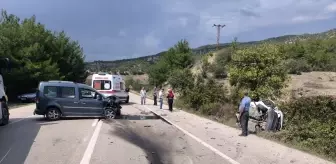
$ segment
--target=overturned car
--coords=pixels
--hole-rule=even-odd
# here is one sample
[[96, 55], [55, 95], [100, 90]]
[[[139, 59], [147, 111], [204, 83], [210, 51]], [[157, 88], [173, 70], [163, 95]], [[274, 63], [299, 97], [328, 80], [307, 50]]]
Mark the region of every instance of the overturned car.
[[[282, 129], [283, 123], [283, 116], [284, 118], [282, 111], [280, 111], [276, 105], [272, 100], [266, 99], [264, 100], [260, 100], [252, 101], [250, 105], [249, 114], [249, 121], [253, 122], [255, 125], [255, 132], [259, 132], [263, 130], [270, 131], [276, 132], [274, 131], [279, 131]], [[236, 114], [237, 120], [237, 125], [240, 126], [240, 122], [239, 113]]]

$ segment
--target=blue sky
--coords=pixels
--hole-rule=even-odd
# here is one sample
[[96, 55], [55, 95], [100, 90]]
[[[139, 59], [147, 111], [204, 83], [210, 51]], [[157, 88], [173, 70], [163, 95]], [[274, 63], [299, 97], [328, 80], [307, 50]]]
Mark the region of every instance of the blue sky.
[[112, 60], [137, 57], [155, 54], [172, 46], [179, 40], [185, 38], [190, 42], [191, 47], [197, 47], [203, 45], [216, 43], [216, 29], [211, 25], [216, 24], [226, 24], [221, 33], [221, 42], [230, 42], [234, 37], [238, 37], [238, 41], [244, 41], [259, 40], [280, 35], [321, 32], [336, 27], [336, 0], [211, 0], [207, 1], [203, 0], [92, 0], [0, 0], [0, 7], [22, 18], [36, 15], [37, 19], [48, 28], [55, 30], [65, 30], [73, 39], [78, 40], [83, 47], [87, 61], [100, 60]]

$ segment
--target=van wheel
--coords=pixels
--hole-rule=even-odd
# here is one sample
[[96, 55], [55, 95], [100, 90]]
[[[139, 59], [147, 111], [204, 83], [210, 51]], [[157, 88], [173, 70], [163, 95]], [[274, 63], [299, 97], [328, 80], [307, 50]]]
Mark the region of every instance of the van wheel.
[[52, 107], [48, 109], [46, 114], [46, 118], [49, 120], [53, 121], [58, 120], [61, 118], [61, 113], [59, 109], [54, 107]]
[[115, 119], [117, 114], [115, 111], [115, 110], [108, 108], [106, 109], [105, 109], [104, 113], [105, 119]]
[[129, 96], [128, 96], [125, 102], [125, 103], [129, 103]]
[[7, 105], [6, 106], [3, 102], [2, 107], [1, 111], [2, 109], [2, 115], [3, 113], [2, 117], [2, 121], [0, 122], [0, 126], [3, 126], [8, 124], [9, 122], [9, 111]]

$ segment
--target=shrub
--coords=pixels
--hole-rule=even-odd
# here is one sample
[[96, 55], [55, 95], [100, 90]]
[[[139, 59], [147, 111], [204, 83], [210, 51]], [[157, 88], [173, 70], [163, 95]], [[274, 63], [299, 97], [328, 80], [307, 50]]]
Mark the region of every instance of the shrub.
[[228, 103], [218, 103], [214, 102], [216, 103], [211, 103], [202, 105], [200, 109], [200, 112], [203, 114], [210, 116], [214, 116], [219, 118], [223, 118], [227, 120], [228, 119], [232, 118], [236, 112], [234, 111], [236, 111], [233, 105]]
[[131, 87], [129, 88], [135, 91], [140, 91], [142, 87], [144, 87], [148, 89], [148, 87], [151, 87], [147, 84], [140, 83], [142, 82], [138, 79], [136, 80], [133, 79], [133, 78], [129, 78], [125, 80], [125, 86], [127, 87]]
[[189, 69], [186, 69], [182, 70], [175, 70], [172, 72], [170, 77], [168, 78], [168, 82], [170, 85], [175, 91], [176, 92], [180, 93], [183, 96], [185, 96], [188, 91], [189, 90], [194, 87], [194, 78], [192, 73]]
[[278, 45], [269, 44], [264, 44], [240, 49], [234, 52], [232, 56], [231, 61], [229, 65], [229, 70], [230, 84], [240, 89], [244, 89], [249, 90], [253, 93], [262, 97], [276, 97], [281, 95], [282, 89], [286, 87], [286, 84], [288, 77], [287, 71], [284, 65], [283, 59], [283, 55]]
[[298, 60], [293, 59], [289, 59], [289, 61], [288, 59], [286, 63], [286, 67], [288, 70], [289, 74], [301, 74], [301, 72], [309, 72], [313, 69], [311, 67], [306, 60], [302, 59], [296, 59]]
[[284, 130], [280, 133], [274, 135], [279, 139], [287, 143], [296, 144], [308, 150], [312, 150], [318, 153], [329, 157], [333, 159], [336, 159], [336, 103], [336, 99], [328, 96], [318, 96], [314, 97], [303, 97], [292, 101], [285, 104], [280, 105], [280, 109], [284, 112], [285, 117], [284, 124]]
[[213, 70], [212, 68], [214, 75], [214, 77], [217, 79], [222, 79], [227, 78], [227, 72], [225, 67], [220, 67], [216, 65], [217, 66], [213, 66]]
[[217, 83], [212, 79], [208, 79], [206, 82], [201, 76], [197, 76], [195, 82], [195, 83], [192, 88], [188, 88], [185, 92], [184, 96], [181, 97], [182, 100], [192, 108], [196, 110], [198, 110], [205, 104], [209, 104], [217, 102], [218, 103], [225, 103], [227, 100], [226, 95], [226, 91], [222, 85]]

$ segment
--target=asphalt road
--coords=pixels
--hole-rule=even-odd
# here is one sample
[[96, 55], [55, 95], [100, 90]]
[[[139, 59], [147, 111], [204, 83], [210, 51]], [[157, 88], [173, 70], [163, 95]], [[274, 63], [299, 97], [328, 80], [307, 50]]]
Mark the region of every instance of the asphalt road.
[[123, 117], [119, 119], [109, 121], [92, 118], [70, 118], [52, 122], [47, 121], [41, 116], [32, 116], [34, 105], [30, 105], [10, 110], [11, 116], [10, 124], [6, 126], [0, 127], [0, 164], [89, 164], [108, 164], [106, 163], [121, 164], [131, 163], [138, 164], [145, 164], [149, 163], [158, 164], [162, 163], [177, 164], [201, 164], [206, 163], [217, 164], [226, 164], [228, 162], [205, 147], [172, 126], [161, 120], [134, 102], [123, 105], [122, 113]]

